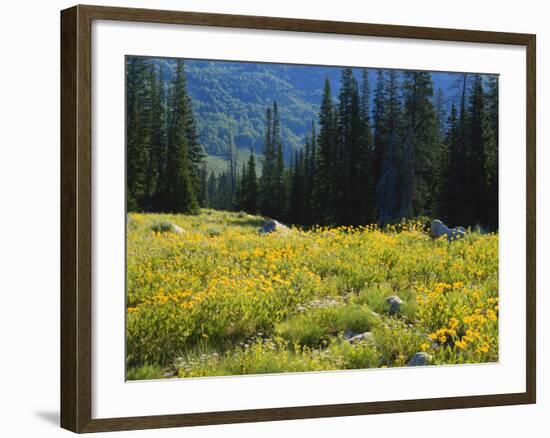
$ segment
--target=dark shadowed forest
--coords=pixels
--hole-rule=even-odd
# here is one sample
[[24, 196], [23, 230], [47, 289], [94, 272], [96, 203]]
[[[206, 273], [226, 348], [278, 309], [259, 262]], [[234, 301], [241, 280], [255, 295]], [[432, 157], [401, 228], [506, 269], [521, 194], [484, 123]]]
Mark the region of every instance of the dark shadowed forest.
[[[406, 218], [437, 217], [452, 225], [477, 226], [492, 230], [498, 229], [498, 76], [464, 73], [437, 74], [450, 84], [445, 91], [435, 87], [431, 72], [327, 67], [321, 72], [332, 72], [314, 91], [305, 66], [300, 66], [300, 75], [291, 86], [280, 87], [271, 95], [262, 94], [253, 105], [256, 119], [243, 117], [243, 89], [247, 90], [247, 102], [255, 98], [248, 85], [273, 80], [269, 74], [270, 64], [262, 64], [262, 70], [233, 78], [222, 94], [209, 95], [205, 91], [220, 72], [209, 63], [201, 75], [194, 64], [193, 77], [203, 82], [195, 100], [191, 95], [185, 61], [160, 62], [153, 58], [127, 57], [127, 207], [129, 211], [195, 213], [202, 207], [259, 214], [297, 225], [357, 225], [373, 223], [386, 224]], [[230, 132], [238, 130], [238, 119], [252, 132], [263, 132], [260, 150]], [[304, 100], [302, 88], [313, 96], [319, 95], [319, 104]], [[319, 67], [311, 67], [312, 74], [319, 80]], [[208, 148], [202, 141], [208, 125]], [[304, 135], [300, 123], [309, 126]], [[263, 112], [262, 119], [257, 118], [258, 108]], [[219, 163], [215, 170], [211, 165], [214, 159]], [[220, 124], [230, 116], [231, 124]], [[201, 112], [208, 102], [209, 113]]]

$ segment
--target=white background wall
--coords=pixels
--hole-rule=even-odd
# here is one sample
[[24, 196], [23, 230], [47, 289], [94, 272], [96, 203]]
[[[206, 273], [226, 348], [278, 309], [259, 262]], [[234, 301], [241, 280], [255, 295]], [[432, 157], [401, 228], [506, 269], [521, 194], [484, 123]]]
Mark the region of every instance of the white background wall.
[[[0, 434], [7, 437], [66, 436], [70, 433], [58, 428], [59, 380], [59, 34], [59, 10], [74, 5], [69, 0], [3, 2], [0, 23], [1, 43], [0, 88]], [[542, 319], [547, 306], [544, 293], [549, 284], [549, 274], [544, 271], [550, 236], [543, 224], [550, 219], [548, 204], [548, 179], [542, 172], [550, 167], [549, 154], [542, 148], [549, 131], [543, 123], [550, 96], [545, 80], [550, 74], [547, 60], [550, 31], [548, 24], [549, 14], [544, 1], [526, 0], [521, 2], [464, 0], [458, 2], [394, 0], [370, 2], [349, 0], [302, 2], [296, 0], [258, 1], [189, 0], [181, 1], [111, 0], [107, 2], [89, 1], [94, 4], [321, 19], [537, 33], [538, 117], [538, 331], [538, 404], [534, 406], [505, 407], [283, 422], [118, 433], [105, 436], [169, 437], [184, 434], [188, 437], [271, 437], [313, 435], [320, 437], [338, 436], [477, 437], [547, 436], [550, 425], [549, 385], [545, 379], [543, 368], [549, 364], [548, 349], [542, 349], [550, 325]]]

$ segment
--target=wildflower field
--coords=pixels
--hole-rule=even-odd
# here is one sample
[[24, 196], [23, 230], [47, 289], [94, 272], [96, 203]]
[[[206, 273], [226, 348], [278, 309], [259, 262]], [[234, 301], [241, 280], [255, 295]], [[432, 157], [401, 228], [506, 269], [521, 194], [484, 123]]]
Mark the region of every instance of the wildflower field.
[[[377, 226], [300, 229], [293, 228], [285, 233], [258, 234], [263, 218], [242, 213], [202, 210], [201, 215], [129, 214], [127, 232], [127, 379], [133, 380], [169, 377], [193, 377], [406, 366], [415, 354], [424, 351], [433, 365], [490, 362], [498, 361], [498, 235], [468, 232], [465, 238], [451, 243], [445, 239], [431, 240], [421, 222], [411, 222], [381, 230]], [[391, 308], [386, 299], [392, 296], [398, 296], [403, 302], [398, 309]]]

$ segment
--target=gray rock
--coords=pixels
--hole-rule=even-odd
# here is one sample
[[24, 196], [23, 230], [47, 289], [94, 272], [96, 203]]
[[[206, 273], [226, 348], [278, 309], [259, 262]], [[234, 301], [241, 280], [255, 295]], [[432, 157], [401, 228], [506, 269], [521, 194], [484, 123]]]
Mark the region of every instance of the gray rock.
[[399, 296], [393, 295], [395, 296], [390, 296], [385, 299], [385, 302], [389, 307], [388, 313], [391, 315], [398, 313], [401, 307], [404, 303], [403, 300], [398, 297]]
[[442, 236], [446, 236], [448, 241], [452, 241], [460, 239], [465, 237], [466, 231], [464, 227], [460, 226], [453, 228], [449, 228], [439, 220], [436, 219], [431, 222], [430, 229], [430, 238], [435, 239], [439, 238]]
[[285, 233], [291, 230], [286, 226], [275, 220], [267, 220], [259, 230], [260, 235], [261, 234], [268, 234], [273, 232], [284, 233]]
[[413, 356], [409, 362], [408, 362], [407, 366], [423, 366], [431, 364], [432, 356], [425, 352], [418, 352], [413, 355]]
[[453, 228], [449, 230], [448, 239], [450, 241], [452, 241], [464, 238], [466, 234], [466, 230], [462, 226], [458, 226], [460, 227]]
[[437, 219], [431, 222], [430, 229], [430, 236], [432, 239], [436, 239], [442, 236], [448, 236], [450, 231], [448, 227], [439, 220]]

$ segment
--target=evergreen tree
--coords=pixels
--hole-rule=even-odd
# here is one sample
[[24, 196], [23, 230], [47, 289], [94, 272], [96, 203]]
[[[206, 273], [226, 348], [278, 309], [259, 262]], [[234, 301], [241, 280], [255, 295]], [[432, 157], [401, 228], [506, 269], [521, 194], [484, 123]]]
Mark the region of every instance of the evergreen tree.
[[336, 215], [334, 203], [335, 197], [337, 174], [335, 167], [336, 159], [336, 140], [337, 134], [336, 125], [337, 117], [331, 95], [330, 81], [326, 77], [319, 117], [320, 130], [319, 131], [315, 181], [313, 193], [314, 201], [313, 209], [316, 222], [322, 224], [328, 224], [334, 222]]
[[493, 229], [498, 228], [498, 187], [499, 183], [498, 176], [498, 148], [499, 126], [499, 117], [498, 110], [499, 106], [498, 91], [498, 76], [494, 75], [489, 75], [487, 82], [487, 92], [485, 96], [484, 129], [486, 190], [484, 203], [487, 211], [486, 218], [486, 225]]
[[462, 170], [457, 168], [456, 163], [461, 160], [461, 153], [459, 141], [459, 134], [458, 117], [456, 107], [453, 103], [447, 123], [447, 130], [445, 140], [445, 147], [446, 153], [441, 163], [444, 170], [442, 185], [439, 196], [439, 211], [443, 219], [448, 223], [452, 220], [455, 210], [454, 204], [458, 195], [460, 172]]
[[363, 157], [361, 148], [362, 126], [358, 85], [351, 69], [347, 68], [342, 71], [338, 110], [338, 139], [335, 164], [338, 178], [336, 181], [334, 205], [337, 213], [337, 222], [341, 224], [360, 224], [362, 215], [360, 174]]
[[304, 151], [295, 152], [295, 154], [291, 168], [290, 179], [289, 202], [289, 220], [294, 223], [303, 224], [306, 222], [305, 218], [306, 214], [305, 205], [305, 169]]
[[437, 162], [439, 150], [439, 138], [437, 116], [432, 102], [433, 92], [431, 73], [410, 71], [404, 73], [403, 89], [404, 93], [404, 128], [405, 132], [404, 149], [401, 159], [400, 184], [401, 188], [399, 218], [406, 218], [434, 212], [437, 196], [435, 189], [437, 182]]
[[359, 193], [358, 197], [360, 209], [359, 222], [364, 224], [375, 222], [375, 208], [376, 200], [375, 189], [376, 183], [375, 176], [375, 152], [371, 124], [370, 94], [369, 77], [368, 70], [363, 68], [360, 101], [361, 130], [360, 147], [358, 157], [359, 167], [358, 171], [359, 181], [358, 187]]
[[210, 172], [207, 183], [207, 190], [209, 202], [209, 208], [219, 209], [218, 183], [216, 175], [212, 172]]
[[468, 198], [468, 208], [463, 212], [464, 216], [464, 223], [471, 225], [479, 223], [484, 224], [487, 220], [486, 195], [485, 160], [484, 121], [484, 91], [481, 76], [477, 74], [473, 76], [472, 90], [470, 94], [468, 115], [469, 129], [465, 156], [466, 160], [465, 173], [465, 178], [463, 185], [465, 193]]
[[147, 190], [148, 196], [152, 197], [151, 207], [156, 207], [156, 197], [161, 189], [161, 182], [164, 176], [164, 171], [166, 159], [166, 119], [165, 96], [165, 90], [163, 79], [163, 68], [161, 66], [157, 77], [156, 68], [153, 64], [151, 67], [151, 135], [150, 150], [148, 164], [148, 179]]
[[150, 118], [149, 63], [144, 57], [130, 57], [127, 62], [126, 88], [127, 96], [126, 118], [127, 126], [127, 164], [126, 173], [127, 195], [127, 210], [132, 211], [142, 210], [147, 197], [147, 172], [148, 152], [150, 140]]
[[263, 152], [264, 156], [264, 161], [262, 173], [262, 177], [260, 182], [261, 188], [260, 192], [261, 196], [261, 202], [260, 209], [262, 213], [267, 216], [273, 216], [273, 199], [275, 164], [275, 152], [273, 143], [272, 126], [273, 122], [272, 117], [271, 108], [268, 107], [266, 111], [266, 116], [264, 142], [264, 148]]
[[383, 109], [383, 116], [378, 122], [381, 136], [378, 140], [379, 152], [381, 156], [380, 175], [377, 184], [376, 191], [378, 210], [378, 220], [382, 225], [398, 218], [399, 210], [399, 174], [398, 161], [400, 154], [399, 146], [400, 146], [402, 134], [401, 127], [401, 103], [399, 92], [398, 74], [396, 70], [391, 70], [387, 73], [387, 77], [379, 77], [383, 80], [382, 85], [384, 90], [380, 95], [386, 97], [380, 103]]
[[244, 192], [243, 197], [244, 203], [244, 210], [255, 215], [258, 210], [259, 197], [258, 188], [258, 180], [257, 178], [255, 160], [253, 150], [251, 150], [249, 160], [246, 168], [243, 168], [243, 188]]
[[179, 60], [176, 63], [176, 69], [172, 85], [171, 108], [168, 135], [166, 169], [164, 177], [162, 195], [162, 209], [169, 212], [192, 213], [198, 213], [197, 190], [194, 185], [192, 173], [192, 166], [189, 156], [189, 133], [187, 124], [190, 116], [186, 113], [189, 109], [189, 101], [187, 96], [183, 61]]
[[281, 131], [280, 120], [277, 104], [275, 101], [273, 104], [273, 119], [272, 140], [273, 148], [276, 154], [275, 159], [275, 165], [273, 171], [273, 215], [279, 218], [283, 218], [286, 213], [286, 196], [285, 173], [285, 169], [283, 155], [283, 149], [280, 131]]

